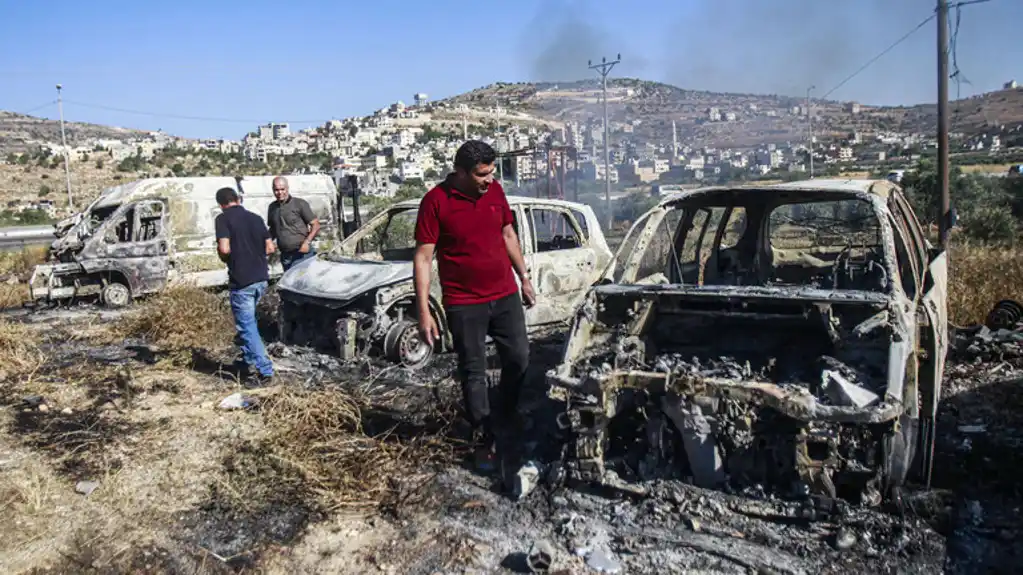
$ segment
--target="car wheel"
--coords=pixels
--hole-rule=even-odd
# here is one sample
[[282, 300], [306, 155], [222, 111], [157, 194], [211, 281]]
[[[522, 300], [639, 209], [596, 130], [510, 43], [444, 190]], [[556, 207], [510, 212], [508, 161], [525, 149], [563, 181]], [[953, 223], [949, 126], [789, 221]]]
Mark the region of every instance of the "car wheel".
[[389, 360], [411, 369], [418, 369], [426, 366], [432, 360], [434, 349], [420, 337], [417, 323], [409, 320], [402, 320], [395, 323], [388, 331], [384, 339], [384, 351]]
[[101, 294], [102, 300], [105, 306], [113, 309], [125, 307], [131, 303], [131, 296], [130, 289], [124, 284], [117, 282], [112, 282], [103, 287]]

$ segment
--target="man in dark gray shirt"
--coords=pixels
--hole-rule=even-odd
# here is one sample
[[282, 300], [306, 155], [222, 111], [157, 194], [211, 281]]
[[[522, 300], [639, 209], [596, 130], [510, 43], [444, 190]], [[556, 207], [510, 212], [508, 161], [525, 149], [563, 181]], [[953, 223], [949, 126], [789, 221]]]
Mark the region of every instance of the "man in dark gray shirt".
[[287, 180], [279, 175], [273, 181], [273, 190], [276, 200], [269, 208], [267, 218], [271, 237], [276, 240], [282, 265], [286, 271], [299, 262], [314, 255], [315, 251], [311, 244], [320, 229], [320, 223], [306, 200], [291, 196]]

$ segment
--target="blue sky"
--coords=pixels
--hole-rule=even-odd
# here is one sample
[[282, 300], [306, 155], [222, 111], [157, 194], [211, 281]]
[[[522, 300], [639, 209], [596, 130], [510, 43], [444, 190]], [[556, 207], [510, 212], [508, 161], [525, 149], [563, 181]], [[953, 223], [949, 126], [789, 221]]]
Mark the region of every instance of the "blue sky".
[[[109, 0], [32, 2], [25, 0], [0, 0], [0, 109], [24, 112], [55, 99], [54, 84], [64, 84], [65, 119], [152, 129], [190, 137], [240, 137], [259, 122], [325, 120], [363, 114], [419, 91], [441, 98], [498, 81], [587, 77], [586, 60], [620, 52], [624, 61], [612, 74], [668, 82], [685, 88], [803, 95], [811, 83], [823, 94], [934, 11], [934, 0], [595, 0], [522, 0], [490, 3], [450, 0], [392, 2], [221, 0], [158, 2]], [[971, 84], [961, 86], [963, 96], [994, 89], [1013, 77], [1023, 82], [1023, 0], [995, 0], [963, 8], [957, 57], [962, 74]], [[935, 101], [935, 25], [933, 21], [834, 94], [831, 98], [879, 104], [908, 104]], [[194, 117], [198, 119], [149, 116], [101, 109], [94, 106]], [[55, 104], [34, 110], [35, 115], [57, 117]]]

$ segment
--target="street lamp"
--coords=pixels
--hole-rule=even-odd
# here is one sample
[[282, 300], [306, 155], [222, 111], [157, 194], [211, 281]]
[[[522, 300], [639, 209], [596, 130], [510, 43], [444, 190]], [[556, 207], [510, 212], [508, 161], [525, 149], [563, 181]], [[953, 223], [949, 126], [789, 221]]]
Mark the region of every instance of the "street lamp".
[[817, 89], [813, 84], [806, 89], [806, 106], [807, 118], [808, 150], [810, 170], [810, 178], [814, 178], [813, 140], [812, 123], [812, 113], [810, 95], [811, 91]]
[[601, 63], [593, 65], [592, 61], [588, 61], [588, 67], [598, 71], [601, 75], [602, 80], [604, 151], [604, 165], [605, 193], [607, 216], [607, 229], [609, 233], [613, 224], [613, 214], [611, 206], [610, 158], [609, 151], [609, 135], [607, 93], [607, 76], [613, 67], [620, 62], [620, 52], [614, 61], [608, 62], [606, 57], [602, 57]]

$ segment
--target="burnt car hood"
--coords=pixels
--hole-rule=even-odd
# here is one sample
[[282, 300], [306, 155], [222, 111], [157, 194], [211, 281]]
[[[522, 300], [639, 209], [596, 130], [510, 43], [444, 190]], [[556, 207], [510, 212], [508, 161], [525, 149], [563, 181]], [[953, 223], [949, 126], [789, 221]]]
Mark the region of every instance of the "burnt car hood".
[[336, 258], [329, 260], [320, 255], [301, 262], [283, 275], [279, 281], [278, 288], [282, 293], [292, 293], [314, 298], [338, 301], [347, 301], [353, 299], [374, 289], [413, 280], [413, 262], [383, 262]]

